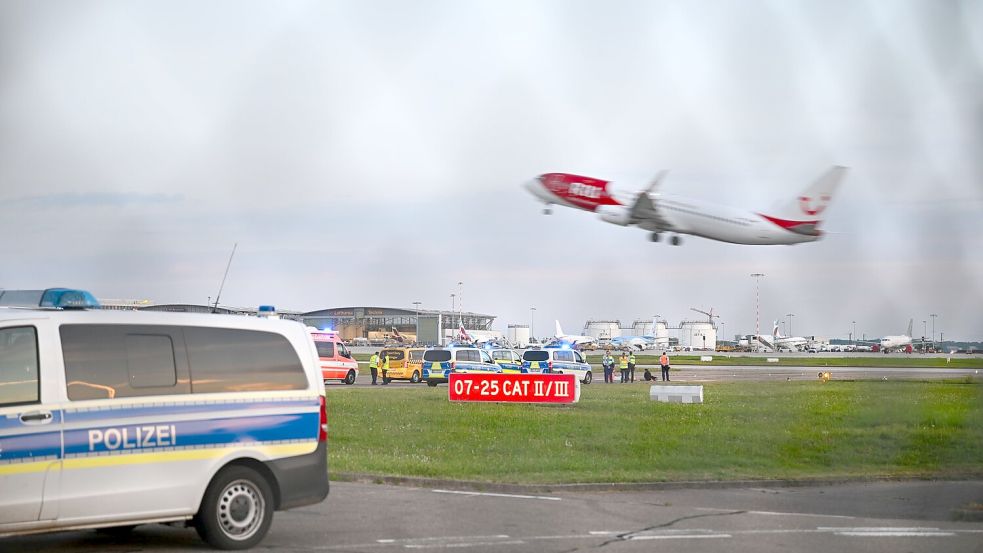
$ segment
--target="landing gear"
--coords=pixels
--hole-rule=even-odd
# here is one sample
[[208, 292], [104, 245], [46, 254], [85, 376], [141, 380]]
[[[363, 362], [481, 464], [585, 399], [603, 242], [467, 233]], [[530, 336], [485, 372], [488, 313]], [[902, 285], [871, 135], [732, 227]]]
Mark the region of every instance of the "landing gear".
[[660, 233], [656, 232], [652, 232], [650, 236], [650, 240], [653, 242], [658, 242], [662, 239]]
[[670, 242], [673, 246], [677, 246], [681, 244], [682, 241], [680, 237], [681, 236], [675, 235], [671, 237], [671, 241]]

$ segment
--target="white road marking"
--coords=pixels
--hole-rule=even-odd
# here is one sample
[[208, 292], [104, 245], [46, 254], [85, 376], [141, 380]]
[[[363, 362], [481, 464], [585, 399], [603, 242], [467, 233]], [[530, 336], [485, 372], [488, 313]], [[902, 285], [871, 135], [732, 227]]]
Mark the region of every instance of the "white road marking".
[[855, 537], [948, 537], [957, 535], [952, 531], [944, 531], [934, 527], [854, 527], [850, 528], [826, 527], [819, 527], [818, 530], [832, 533], [836, 535]]
[[497, 541], [475, 542], [458, 542], [442, 544], [410, 544], [404, 545], [404, 548], [415, 549], [444, 548], [461, 548], [468, 547], [487, 546], [491, 545], [495, 546], [506, 545], [521, 545], [526, 543], [521, 540], [513, 540], [511, 541]]
[[438, 493], [454, 494], [474, 496], [500, 497], [505, 498], [530, 499], [560, 501], [561, 497], [523, 495], [513, 494], [493, 493], [462, 491], [434, 489], [433, 492]]
[[816, 517], [841, 518], [842, 519], [852, 519], [857, 518], [852, 516], [823, 514], [805, 513], [779, 512], [765, 511], [747, 511], [748, 513], [753, 514], [771, 516], [793, 516]]

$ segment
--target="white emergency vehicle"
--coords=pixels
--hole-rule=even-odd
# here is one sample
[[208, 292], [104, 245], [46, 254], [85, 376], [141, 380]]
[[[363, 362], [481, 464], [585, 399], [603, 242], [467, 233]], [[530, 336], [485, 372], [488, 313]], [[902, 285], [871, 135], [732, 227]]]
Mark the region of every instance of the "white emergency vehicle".
[[291, 321], [224, 315], [90, 310], [98, 305], [92, 295], [80, 290], [51, 289], [43, 291], [0, 291], [0, 536], [73, 529], [113, 527], [123, 529], [146, 523], [193, 525], [204, 540], [220, 549], [246, 549], [261, 541], [271, 526], [273, 511], [321, 502], [328, 493], [325, 392], [313, 342], [304, 325]]

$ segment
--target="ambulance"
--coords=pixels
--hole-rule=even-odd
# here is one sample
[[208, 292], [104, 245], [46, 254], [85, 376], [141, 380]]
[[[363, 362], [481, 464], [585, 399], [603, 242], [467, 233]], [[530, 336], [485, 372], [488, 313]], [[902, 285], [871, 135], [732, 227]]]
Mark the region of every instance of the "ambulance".
[[348, 348], [340, 339], [336, 331], [322, 331], [312, 327], [307, 327], [316, 347], [323, 381], [326, 383], [330, 380], [340, 380], [346, 384], [350, 385], [354, 384], [358, 375], [358, 363]]
[[245, 549], [257, 545], [269, 531], [274, 511], [322, 502], [329, 492], [327, 465], [327, 418], [323, 383], [313, 340], [303, 325], [292, 321], [228, 315], [99, 310], [94, 296], [82, 290], [50, 289], [35, 291], [0, 291], [0, 550], [4, 550], [4, 536], [56, 531], [104, 528], [126, 531], [140, 524], [159, 523], [194, 527], [205, 542], [218, 549]]

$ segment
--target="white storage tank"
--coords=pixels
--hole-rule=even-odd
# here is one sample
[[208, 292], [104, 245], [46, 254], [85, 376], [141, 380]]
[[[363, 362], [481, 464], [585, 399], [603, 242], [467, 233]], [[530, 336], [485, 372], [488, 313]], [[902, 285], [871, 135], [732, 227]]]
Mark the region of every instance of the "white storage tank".
[[517, 348], [524, 348], [528, 347], [530, 340], [530, 329], [529, 325], [521, 324], [509, 324], [507, 328], [506, 339]]
[[588, 321], [584, 330], [584, 334], [592, 337], [596, 340], [608, 340], [622, 336], [621, 326], [620, 321], [614, 320], [598, 320], [596, 321]]
[[679, 343], [680, 347], [686, 350], [716, 350], [716, 330], [711, 323], [703, 321], [698, 322], [694, 321], [683, 321], [680, 326]]
[[654, 336], [653, 327], [653, 320], [635, 320], [630, 331], [630, 335], [637, 336]]
[[666, 351], [669, 347], [669, 334], [668, 323], [665, 321], [657, 321], [654, 334], [655, 338], [655, 349]]

